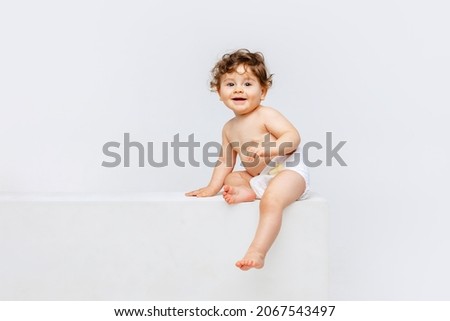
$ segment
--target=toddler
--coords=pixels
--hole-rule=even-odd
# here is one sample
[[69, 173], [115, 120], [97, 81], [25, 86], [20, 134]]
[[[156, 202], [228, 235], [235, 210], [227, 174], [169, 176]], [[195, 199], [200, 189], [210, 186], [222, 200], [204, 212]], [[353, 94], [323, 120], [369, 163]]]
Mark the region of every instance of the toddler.
[[[237, 261], [235, 265], [242, 270], [263, 268], [266, 255], [280, 230], [283, 210], [294, 201], [305, 198], [309, 189], [309, 178], [308, 171], [302, 160], [302, 156], [298, 150], [300, 139], [298, 131], [282, 114], [273, 108], [261, 105], [272, 83], [272, 76], [268, 73], [262, 53], [253, 53], [245, 49], [241, 49], [229, 54], [225, 54], [212, 70], [211, 88], [218, 93], [220, 100], [234, 113], [234, 117], [225, 124], [222, 131], [222, 146], [221, 153], [209, 183], [206, 187], [186, 193], [187, 196], [206, 197], [216, 195], [223, 187], [223, 198], [228, 203], [250, 202], [260, 198], [260, 217], [254, 238], [243, 258]], [[245, 171], [233, 171], [237, 156], [241, 159]]]

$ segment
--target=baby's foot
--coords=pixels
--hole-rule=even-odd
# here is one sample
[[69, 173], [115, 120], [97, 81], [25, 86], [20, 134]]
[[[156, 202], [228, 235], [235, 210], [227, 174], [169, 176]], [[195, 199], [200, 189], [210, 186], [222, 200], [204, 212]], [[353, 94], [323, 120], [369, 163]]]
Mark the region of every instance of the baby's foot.
[[254, 253], [247, 253], [244, 258], [238, 261], [237, 261], [235, 265], [239, 268], [244, 271], [246, 271], [252, 268], [261, 269], [264, 265], [264, 256], [256, 252], [252, 252]]
[[225, 184], [224, 188], [223, 197], [228, 204], [238, 203], [243, 202], [250, 202], [255, 200], [256, 199], [256, 195], [252, 189], [244, 186], [234, 187]]

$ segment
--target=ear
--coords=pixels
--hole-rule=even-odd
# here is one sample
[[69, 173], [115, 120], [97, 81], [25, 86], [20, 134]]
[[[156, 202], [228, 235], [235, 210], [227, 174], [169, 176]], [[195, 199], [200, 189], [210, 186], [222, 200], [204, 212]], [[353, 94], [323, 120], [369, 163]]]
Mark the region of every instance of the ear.
[[268, 90], [268, 88], [263, 87], [261, 91], [262, 91], [261, 96], [261, 100], [264, 100], [267, 94]]

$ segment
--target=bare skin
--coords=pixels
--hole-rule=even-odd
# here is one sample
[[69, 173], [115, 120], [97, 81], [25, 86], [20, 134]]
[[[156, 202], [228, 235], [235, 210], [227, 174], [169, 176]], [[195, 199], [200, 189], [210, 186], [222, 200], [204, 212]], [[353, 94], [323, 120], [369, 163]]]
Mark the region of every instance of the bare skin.
[[299, 198], [304, 192], [306, 185], [303, 177], [294, 171], [288, 170], [283, 170], [272, 179], [262, 197], [260, 203], [260, 218], [254, 238], [246, 253], [242, 259], [237, 261], [235, 265], [242, 270], [246, 271], [252, 268], [259, 269], [263, 267], [266, 255], [276, 238], [281, 228], [283, 210], [290, 204]]
[[234, 204], [242, 202], [251, 202], [256, 199], [256, 195], [250, 186], [249, 182], [252, 177], [245, 171], [237, 171], [228, 175], [225, 180], [225, 184], [223, 188], [223, 197], [225, 201], [229, 204]]
[[[261, 106], [261, 102], [265, 97], [267, 89], [262, 86], [252, 72], [241, 65], [232, 73], [223, 75], [218, 93], [221, 101], [236, 115], [224, 125], [222, 132], [222, 150], [218, 165], [214, 169], [210, 183], [205, 187], [186, 193], [187, 196], [203, 197], [214, 196], [223, 188], [223, 198], [229, 204], [255, 201], [256, 195], [249, 183], [251, 178], [261, 173], [271, 159], [276, 156], [289, 154], [295, 151], [300, 142], [300, 137], [296, 129], [286, 118], [273, 108]], [[260, 201], [260, 218], [254, 238], [243, 258], [237, 261], [235, 265], [244, 271], [254, 268], [258, 269], [263, 267], [266, 255], [278, 235], [281, 226], [283, 210], [302, 195], [306, 188], [306, 184], [302, 176], [292, 170], [281, 170], [270, 182]], [[246, 171], [233, 171], [238, 154]], [[270, 141], [270, 148], [262, 143]]]

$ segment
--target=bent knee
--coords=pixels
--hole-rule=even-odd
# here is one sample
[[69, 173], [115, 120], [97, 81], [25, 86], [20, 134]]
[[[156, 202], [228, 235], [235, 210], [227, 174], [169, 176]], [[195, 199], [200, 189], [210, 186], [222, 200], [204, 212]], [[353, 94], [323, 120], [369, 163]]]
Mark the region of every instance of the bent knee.
[[248, 181], [251, 179], [251, 175], [244, 171], [234, 171], [226, 176], [225, 179], [225, 184], [228, 184], [236, 180], [243, 180]]

